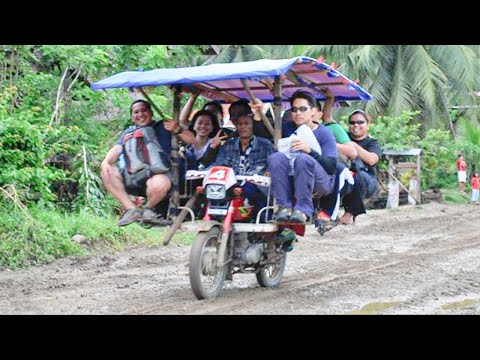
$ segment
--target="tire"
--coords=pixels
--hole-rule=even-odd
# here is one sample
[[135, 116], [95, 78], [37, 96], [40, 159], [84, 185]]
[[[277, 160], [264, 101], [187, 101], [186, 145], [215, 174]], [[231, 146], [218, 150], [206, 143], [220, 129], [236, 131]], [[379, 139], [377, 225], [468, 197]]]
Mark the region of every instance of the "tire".
[[284, 253], [278, 261], [274, 264], [269, 265], [264, 269], [257, 273], [256, 276], [258, 282], [261, 287], [273, 288], [278, 286], [282, 280], [286, 264], [287, 253]]
[[207, 232], [203, 232], [198, 234], [195, 239], [190, 252], [189, 269], [189, 274], [191, 287], [195, 295], [199, 300], [204, 299], [214, 298], [218, 296], [222, 290], [223, 284], [227, 276], [228, 264], [226, 264], [220, 268], [216, 268], [216, 262], [218, 254], [221, 234], [221, 229], [218, 227], [213, 227]]

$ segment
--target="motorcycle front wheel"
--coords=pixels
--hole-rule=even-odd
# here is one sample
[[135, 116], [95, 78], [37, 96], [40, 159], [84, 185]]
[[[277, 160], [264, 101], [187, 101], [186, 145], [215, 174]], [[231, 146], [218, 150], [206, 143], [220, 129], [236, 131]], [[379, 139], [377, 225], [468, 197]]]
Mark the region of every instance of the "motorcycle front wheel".
[[217, 267], [217, 258], [219, 254], [219, 250], [221, 235], [221, 229], [218, 227], [212, 227], [209, 231], [200, 233], [196, 236], [190, 252], [189, 273], [191, 287], [195, 295], [199, 300], [203, 299], [214, 298], [218, 296], [222, 290], [227, 274], [228, 267], [226, 263], [220, 268]]
[[279, 259], [274, 263], [267, 266], [262, 270], [256, 274], [257, 281], [261, 287], [273, 288], [278, 286], [282, 279], [286, 265], [286, 260], [287, 254], [283, 253]]

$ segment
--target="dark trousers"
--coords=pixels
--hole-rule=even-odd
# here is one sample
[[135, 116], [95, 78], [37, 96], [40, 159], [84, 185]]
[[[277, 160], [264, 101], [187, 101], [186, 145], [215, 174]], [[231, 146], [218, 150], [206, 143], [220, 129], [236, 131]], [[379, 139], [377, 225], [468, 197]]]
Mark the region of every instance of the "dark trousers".
[[354, 177], [355, 181], [358, 185], [362, 199], [369, 198], [375, 194], [377, 190], [377, 182], [376, 177], [364, 171], [360, 170], [355, 173]]
[[[255, 220], [257, 214], [263, 207], [267, 206], [267, 197], [261, 192], [257, 186], [251, 183], [247, 182], [242, 186], [244, 197], [248, 199], [249, 203], [254, 206], [254, 210], [252, 214], [252, 220]], [[261, 218], [260, 222], [265, 222], [269, 220], [272, 216], [273, 212], [274, 211], [270, 210], [267, 218], [267, 212], [263, 212]]]

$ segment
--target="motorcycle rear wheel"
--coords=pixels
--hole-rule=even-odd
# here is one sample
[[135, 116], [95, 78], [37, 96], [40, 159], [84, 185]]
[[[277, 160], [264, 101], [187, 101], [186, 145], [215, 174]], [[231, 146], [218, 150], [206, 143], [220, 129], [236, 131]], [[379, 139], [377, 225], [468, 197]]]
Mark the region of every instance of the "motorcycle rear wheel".
[[264, 269], [257, 273], [256, 276], [258, 282], [261, 287], [273, 288], [279, 285], [283, 277], [284, 272], [286, 265], [286, 260], [288, 254], [284, 253], [279, 260], [275, 263], [268, 266]]
[[209, 231], [200, 233], [196, 237], [190, 251], [189, 274], [191, 287], [195, 295], [199, 300], [203, 299], [214, 298], [218, 296], [222, 290], [224, 282], [227, 276], [228, 264], [223, 265], [220, 269], [216, 267], [221, 235], [221, 229], [217, 227], [213, 227]]

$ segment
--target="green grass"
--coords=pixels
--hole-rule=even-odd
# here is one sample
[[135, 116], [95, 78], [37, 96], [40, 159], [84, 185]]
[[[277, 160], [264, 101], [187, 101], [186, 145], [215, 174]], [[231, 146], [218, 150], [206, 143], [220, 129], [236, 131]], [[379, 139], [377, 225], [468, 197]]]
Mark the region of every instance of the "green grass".
[[443, 197], [444, 202], [447, 204], [468, 204], [470, 200], [471, 192], [470, 193], [467, 189], [467, 195], [461, 195], [458, 189], [459, 188], [451, 189], [442, 188], [441, 190]]
[[[0, 211], [2, 215], [0, 219], [0, 268], [7, 268], [14, 269], [39, 264], [48, 263], [58, 258], [74, 255], [86, 255], [99, 252], [114, 252], [122, 250], [130, 246], [155, 246], [162, 245], [166, 230], [165, 228], [155, 228], [147, 229], [137, 224], [121, 228], [117, 226], [118, 217], [111, 215], [103, 218], [86, 212], [72, 213], [62, 213], [57, 210], [48, 210], [37, 208], [29, 209], [35, 222], [31, 224], [20, 210], [13, 205], [0, 203]], [[178, 232], [172, 241], [176, 243], [191, 244], [195, 235], [191, 232]], [[72, 240], [73, 235], [83, 235], [86, 239], [85, 243], [79, 244]]]

